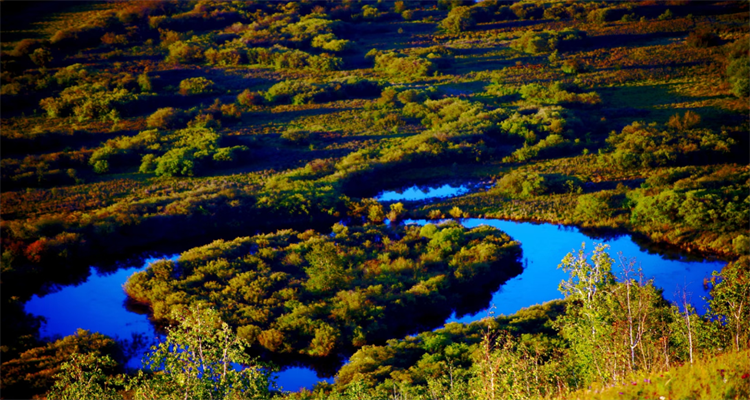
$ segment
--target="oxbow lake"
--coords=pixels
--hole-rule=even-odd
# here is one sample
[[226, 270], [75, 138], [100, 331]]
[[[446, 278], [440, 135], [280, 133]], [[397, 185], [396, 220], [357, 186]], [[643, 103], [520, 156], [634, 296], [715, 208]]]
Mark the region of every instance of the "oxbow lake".
[[[469, 228], [485, 224], [495, 227], [505, 232], [522, 244], [524, 272], [504, 284], [493, 296], [491, 304], [484, 310], [473, 315], [451, 316], [446, 322], [469, 323], [491, 315], [512, 314], [522, 308], [562, 297], [557, 285], [568, 276], [557, 266], [565, 255], [579, 250], [584, 243], [590, 253], [598, 242], [608, 245], [610, 255], [617, 260], [619, 253], [628, 258], [635, 258], [646, 279], [653, 278], [656, 286], [662, 288], [665, 298], [672, 302], [678, 301], [684, 292], [700, 314], [706, 312], [704, 278], [709, 277], [714, 270], [719, 271], [725, 263], [717, 261], [691, 261], [669, 259], [647, 251], [634, 242], [628, 234], [604, 241], [593, 239], [585, 235], [577, 228], [556, 225], [486, 219], [464, 219], [459, 222]], [[88, 281], [76, 286], [69, 286], [42, 297], [34, 296], [26, 305], [26, 312], [46, 317], [47, 322], [40, 331], [43, 336], [71, 335], [79, 328], [127, 339], [134, 333], [140, 333], [153, 340], [156, 334], [147, 316], [128, 311], [125, 306], [126, 296], [122, 286], [131, 274], [145, 268], [158, 258], [151, 258], [144, 264], [121, 269], [109, 274], [97, 274], [93, 266]], [[382, 201], [420, 200], [464, 194], [471, 189], [464, 186], [443, 185], [425, 190], [414, 187], [398, 192], [383, 192], [377, 197]], [[277, 382], [283, 389], [295, 391], [303, 387], [310, 389], [321, 380], [311, 369], [291, 366], [277, 375]], [[130, 360], [129, 367], [139, 367], [140, 356]], [[422, 225], [429, 221], [419, 220], [404, 222]], [[177, 255], [164, 255], [163, 258], [177, 259]]]

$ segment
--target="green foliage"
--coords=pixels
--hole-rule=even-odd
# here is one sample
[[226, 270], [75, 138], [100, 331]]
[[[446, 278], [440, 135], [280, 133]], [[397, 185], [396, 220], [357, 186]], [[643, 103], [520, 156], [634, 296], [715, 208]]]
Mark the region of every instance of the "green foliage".
[[[89, 161], [97, 173], [107, 173], [112, 166], [126, 166], [140, 161], [139, 173], [154, 173], [158, 176], [193, 176], [199, 173], [211, 162], [223, 163], [236, 161], [240, 152], [248, 151], [246, 146], [220, 147], [221, 136], [205, 124], [197, 123], [186, 128], [170, 132], [166, 132], [155, 129], [143, 131], [135, 136], [125, 136], [109, 140], [101, 147], [95, 150]], [[159, 110], [149, 118], [152, 123], [169, 127], [183, 114], [179, 111], [167, 108]]]
[[532, 172], [522, 172], [516, 170], [504, 175], [498, 182], [496, 186], [502, 194], [512, 198], [524, 198], [544, 194], [547, 190], [544, 177]]
[[612, 194], [607, 192], [598, 192], [584, 195], [578, 197], [575, 209], [575, 216], [585, 221], [595, 221], [605, 219], [612, 217], [613, 213], [612, 207], [610, 205]]
[[103, 370], [112, 368], [117, 364], [109, 356], [97, 357], [91, 354], [81, 354], [73, 353], [71, 358], [60, 366], [60, 372], [56, 377], [55, 384], [47, 395], [49, 399], [71, 400], [82, 399], [118, 399], [123, 397], [117, 392], [118, 380], [106, 376]]
[[174, 320], [179, 320], [180, 324], [171, 328], [165, 341], [154, 347], [147, 357], [146, 363], [154, 374], [149, 376], [141, 373], [130, 385], [136, 399], [158, 398], [162, 399], [207, 398], [232, 399], [237, 398], [270, 399], [270, 371], [248, 356], [245, 351], [248, 346], [245, 340], [235, 335], [226, 323], [221, 320], [219, 314], [212, 310], [195, 307], [188, 310], [175, 310]]
[[338, 57], [331, 56], [325, 53], [318, 55], [312, 55], [303, 51], [294, 49], [289, 49], [282, 46], [276, 46], [270, 49], [260, 47], [250, 48], [247, 49], [247, 58], [249, 64], [273, 67], [277, 69], [291, 69], [296, 70], [307, 69], [315, 71], [333, 71], [340, 70], [343, 65], [343, 60]]
[[557, 104], [579, 105], [577, 104], [590, 106], [600, 104], [601, 100], [599, 96], [596, 92], [582, 93], [577, 93], [577, 88], [574, 86], [570, 86], [559, 83], [554, 83], [548, 86], [544, 86], [539, 84], [533, 83], [521, 87], [519, 92], [524, 99], [540, 104], [558, 105]]
[[568, 47], [582, 40], [586, 37], [586, 32], [580, 31], [576, 29], [567, 28], [560, 31], [544, 31], [540, 32], [532, 31], [526, 31], [522, 36], [511, 43], [511, 47], [516, 50], [531, 54], [536, 54], [552, 52], [561, 48]]
[[446, 18], [440, 22], [439, 26], [444, 32], [456, 34], [467, 31], [474, 27], [476, 23], [472, 15], [472, 8], [465, 6], [462, 6], [451, 9]]
[[[369, 80], [351, 77], [331, 82], [327, 84], [317, 84], [299, 80], [288, 80], [279, 82], [268, 89], [264, 94], [265, 101], [272, 104], [307, 104], [319, 102], [326, 102], [343, 98], [348, 98], [354, 96], [370, 96], [375, 95], [380, 92], [379, 84]], [[249, 93], [244, 101], [251, 102]]]
[[569, 394], [568, 398], [605, 400], [614, 398], [623, 399], [641, 399], [648, 396], [656, 398], [720, 398], [724, 399], [741, 398], [750, 393], [750, 382], [747, 377], [750, 366], [750, 352], [744, 351], [702, 357], [694, 363], [686, 363], [665, 371], [653, 371], [636, 374], [626, 381], [616, 385], [594, 384], [591, 388], [579, 390]]
[[214, 82], [210, 80], [203, 77], [196, 77], [192, 78], [188, 78], [181, 81], [179, 85], [179, 93], [183, 95], [208, 94], [212, 93], [216, 90]]
[[408, 78], [412, 78], [430, 76], [437, 71], [437, 65], [429, 59], [416, 56], [408, 56], [394, 52], [388, 52], [384, 53], [379, 53], [374, 56], [375, 62], [375, 71], [381, 71], [389, 75], [399, 76]]
[[603, 384], [622, 381], [635, 371], [649, 369], [657, 365], [667, 365], [676, 355], [670, 353], [668, 348], [659, 343], [669, 333], [673, 315], [663, 299], [660, 290], [653, 286], [653, 282], [644, 280], [640, 271], [635, 268], [635, 260], [627, 260], [621, 256], [619, 261], [623, 274], [621, 282], [615, 283], [612, 269], [614, 262], [605, 251], [607, 246], [598, 245], [589, 259], [582, 248], [577, 255], [567, 254], [559, 267], [570, 273], [570, 279], [561, 283], [560, 290], [566, 297], [567, 305], [566, 314], [556, 321], [564, 338], [570, 343], [569, 357], [572, 369], [579, 386], [587, 385], [594, 380]]
[[46, 112], [50, 118], [56, 118], [74, 115], [78, 121], [85, 121], [95, 119], [118, 121], [120, 113], [128, 104], [138, 99], [139, 95], [133, 93], [125, 88], [116, 88], [109, 89], [103, 85], [82, 84], [68, 87], [62, 91], [58, 97], [49, 97], [41, 100], [39, 104]]
[[750, 322], [750, 257], [743, 255], [740, 259], [729, 264], [719, 273], [715, 272], [708, 283], [711, 296], [709, 300], [710, 308], [710, 316], [725, 327], [728, 339], [726, 344], [733, 347], [736, 352], [750, 348], [750, 332], [746, 329]]
[[336, 52], [344, 52], [354, 47], [353, 42], [348, 40], [337, 39], [335, 35], [331, 33], [316, 36], [313, 38], [311, 43], [312, 47], [320, 48], [324, 50]]
[[146, 123], [149, 128], [166, 129], [172, 129], [176, 128], [184, 122], [185, 113], [181, 110], [170, 107], [165, 108], [160, 108], [152, 114], [146, 119]]
[[[29, 348], [14, 359], [3, 359], [2, 370], [3, 392], [10, 397], [27, 398], [42, 394], [54, 387], [55, 398], [77, 398], [67, 390], [87, 390], [86, 381], [77, 381], [84, 376], [100, 381], [103, 375], [113, 376], [121, 367], [112, 360], [122, 358], [114, 340], [101, 334], [79, 329], [75, 334], [35, 347]], [[63, 379], [57, 378], [60, 374], [65, 375]]]
[[167, 59], [168, 61], [184, 63], [201, 63], [204, 59], [204, 46], [195, 42], [177, 41], [169, 44], [168, 49], [169, 53]]
[[592, 10], [587, 14], [586, 19], [590, 22], [602, 24], [606, 22], [610, 22], [615, 21], [619, 18], [619, 13], [616, 12], [616, 8], [612, 7], [605, 7], [603, 8], [597, 8]]
[[688, 162], [695, 163], [704, 163], [719, 159], [729, 153], [736, 142], [724, 131], [718, 132], [708, 129], [695, 127], [700, 119], [688, 112], [682, 117], [676, 116], [665, 126], [655, 123], [647, 124], [643, 122], [635, 122], [623, 128], [619, 134], [613, 132], [607, 140], [613, 151], [600, 157], [602, 163], [628, 168], [667, 166], [680, 165]]
[[727, 67], [727, 71], [726, 72], [731, 88], [733, 94], [738, 97], [746, 97], [750, 96], [750, 77], [750, 57], [746, 55], [732, 60]]
[[431, 239], [422, 238], [419, 227], [410, 226], [389, 228], [382, 224], [334, 228], [334, 237], [309, 231], [300, 233], [286, 230], [272, 234], [241, 238], [228, 242], [221, 241], [184, 253], [178, 261], [180, 273], [175, 279], [175, 262], [162, 261], [132, 276], [125, 286], [130, 298], [151, 306], [157, 320], [171, 320], [170, 311], [191, 304], [221, 304], [222, 317], [240, 331], [256, 350], [264, 349], [277, 354], [305, 354], [316, 357], [327, 357], [344, 348], [354, 348], [388, 337], [393, 330], [408, 329], [427, 315], [450, 312], [450, 305], [461, 301], [460, 287], [478, 282], [503, 280], [515, 271], [519, 247], [506, 236], [493, 228], [481, 227], [469, 230], [453, 224], [437, 227]]

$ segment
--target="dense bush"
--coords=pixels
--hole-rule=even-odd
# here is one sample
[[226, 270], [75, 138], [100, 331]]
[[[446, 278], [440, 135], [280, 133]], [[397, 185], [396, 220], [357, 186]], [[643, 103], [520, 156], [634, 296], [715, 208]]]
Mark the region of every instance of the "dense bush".
[[[416, 56], [409, 56], [394, 52], [388, 52], [384, 53], [374, 53], [375, 66], [375, 70], [384, 72], [391, 75], [414, 78], [418, 77], [431, 76], [437, 71], [437, 65], [428, 58], [424, 58]], [[371, 51], [368, 55], [374, 54]]]
[[674, 116], [666, 126], [655, 123], [647, 124], [640, 122], [636, 122], [623, 128], [619, 134], [613, 132], [607, 140], [613, 151], [600, 157], [601, 162], [623, 168], [653, 167], [678, 165], [690, 162], [696, 164], [705, 163], [720, 159], [730, 152], [736, 142], [724, 131], [718, 132], [708, 129], [696, 127], [700, 120], [698, 116], [688, 111], [683, 117]]
[[[193, 176], [199, 173], [208, 166], [214, 164], [229, 163], [238, 161], [240, 153], [247, 151], [246, 146], [220, 147], [221, 136], [205, 124], [194, 124], [186, 128], [171, 132], [166, 132], [155, 129], [144, 131], [133, 137], [126, 136], [109, 140], [92, 154], [89, 162], [97, 173], [104, 173], [109, 172], [111, 168], [125, 166], [136, 165], [140, 162], [139, 173], [153, 173], [159, 176]], [[163, 109], [156, 114], [171, 114], [175, 110]]]
[[586, 38], [586, 32], [571, 28], [567, 28], [560, 31], [543, 31], [539, 32], [533, 31], [527, 31], [522, 36], [511, 43], [512, 48], [526, 53], [533, 54], [546, 53], [569, 48]]
[[206, 94], [212, 93], [216, 90], [214, 82], [206, 78], [202, 77], [196, 77], [192, 78], [188, 78], [181, 81], [179, 85], [179, 93], [183, 95]]
[[544, 177], [532, 172], [522, 172], [517, 170], [506, 174], [497, 182], [496, 187], [502, 194], [512, 198], [523, 198], [545, 194], [547, 190]]
[[474, 27], [476, 23], [473, 17], [471, 7], [461, 6], [452, 9], [448, 14], [445, 19], [440, 22], [439, 27], [444, 31], [450, 33], [460, 33], [468, 30]]
[[55, 118], [73, 115], [80, 121], [95, 119], [107, 119], [115, 121], [119, 120], [120, 113], [126, 105], [138, 99], [139, 95], [135, 94], [124, 88], [115, 88], [109, 91], [105, 86], [84, 84], [70, 87], [63, 90], [58, 97], [51, 97], [41, 100], [39, 104], [46, 112], [49, 117]]
[[469, 230], [453, 224], [436, 227], [429, 237], [422, 237], [420, 227], [410, 226], [391, 229], [385, 226], [346, 227], [335, 224], [332, 235], [285, 230], [272, 234], [241, 238], [229, 242], [221, 241], [185, 252], [177, 262], [162, 261], [132, 276], [125, 286], [131, 299], [150, 305], [156, 320], [169, 320], [171, 310], [198, 303], [222, 305], [219, 309], [226, 321], [237, 328], [238, 334], [258, 349], [296, 356], [324, 357], [333, 355], [342, 349], [355, 348], [411, 329], [420, 322], [425, 323], [433, 316], [442, 317], [463, 300], [458, 288], [467, 285], [483, 285], [504, 280], [517, 273], [518, 245], [501, 232], [486, 226]]
[[[274, 104], [299, 104], [318, 103], [354, 97], [368, 97], [377, 95], [380, 91], [380, 85], [374, 81], [353, 77], [333, 81], [327, 84], [316, 84], [298, 80], [288, 80], [277, 83], [267, 90], [263, 95], [266, 102]], [[251, 102], [251, 98], [247, 96], [246, 101]]]
[[573, 87], [559, 83], [554, 83], [549, 86], [544, 86], [539, 84], [533, 83], [521, 87], [519, 92], [525, 100], [540, 104], [544, 104], [555, 105], [559, 104], [564, 105], [572, 105], [577, 104], [590, 106], [600, 104], [601, 100], [599, 96], [596, 92], [582, 93], [577, 93], [578, 87]]
[[247, 55], [248, 63], [252, 65], [270, 66], [279, 69], [309, 69], [319, 71], [333, 71], [341, 69], [343, 65], [343, 60], [338, 57], [334, 57], [324, 53], [320, 55], [312, 55], [303, 51], [279, 46], [270, 49], [257, 47], [247, 49]]

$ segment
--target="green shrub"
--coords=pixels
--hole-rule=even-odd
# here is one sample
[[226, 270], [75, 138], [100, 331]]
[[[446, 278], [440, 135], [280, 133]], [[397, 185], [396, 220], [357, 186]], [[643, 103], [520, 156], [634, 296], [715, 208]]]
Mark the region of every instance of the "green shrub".
[[109, 90], [105, 86], [99, 85], [83, 84], [75, 86], [71, 86], [63, 90], [58, 97], [46, 98], [40, 101], [40, 105], [46, 112], [49, 117], [64, 117], [72, 114], [80, 121], [96, 119], [118, 121], [120, 114], [119, 110], [129, 103], [138, 99], [138, 95], [132, 93], [126, 89], [120, 88]]
[[536, 54], [552, 52], [565, 46], [569, 46], [585, 38], [586, 32], [568, 28], [560, 31], [544, 31], [540, 32], [530, 31], [526, 31], [522, 36], [511, 43], [511, 47], [520, 51], [531, 54]]
[[204, 51], [202, 47], [196, 44], [181, 41], [177, 41], [169, 45], [168, 50], [169, 50], [168, 59], [170, 61], [174, 61], [184, 63], [198, 63], [204, 61]]
[[613, 132], [607, 140], [614, 152], [601, 155], [600, 162], [624, 169], [678, 165], [686, 163], [706, 163], [718, 160], [730, 153], [731, 149], [736, 143], [725, 131], [717, 132], [712, 130], [693, 127], [695, 119], [686, 116], [679, 118], [674, 118], [668, 126], [652, 123], [635, 122], [623, 128], [620, 133]]
[[217, 50], [212, 48], [204, 51], [204, 57], [206, 61], [209, 65], [224, 66], [236, 66], [242, 64], [243, 57], [239, 50], [235, 49], [225, 49]]
[[613, 211], [610, 205], [611, 193], [607, 192], [598, 192], [596, 193], [582, 195], [578, 197], [574, 213], [577, 218], [587, 221], [599, 221], [610, 217], [613, 215]]
[[149, 128], [170, 129], [174, 129], [180, 125], [182, 125], [186, 116], [182, 110], [170, 107], [166, 108], [161, 108], [156, 111], [146, 119], [146, 123]]
[[510, 5], [509, 10], [514, 14], [516, 18], [523, 20], [534, 19], [538, 19], [543, 16], [544, 8], [542, 5], [532, 3], [520, 2]]
[[183, 95], [205, 94], [209, 94], [215, 92], [215, 86], [214, 82], [210, 80], [203, 77], [194, 77], [182, 80], [179, 85], [179, 93]]
[[295, 80], [287, 80], [278, 83], [269, 88], [264, 95], [265, 100], [269, 103], [281, 103], [306, 104], [314, 101], [316, 95], [323, 93], [321, 89], [315, 85], [303, 81]]
[[603, 23], [608, 22], [615, 21], [619, 18], [614, 8], [608, 7], [603, 8], [599, 8], [592, 10], [588, 13], [587, 18], [588, 22], [597, 23]]
[[596, 92], [582, 93], [577, 93], [568, 90], [576, 90], [577, 88], [558, 83], [554, 83], [547, 87], [543, 86], [539, 84], [533, 83], [521, 87], [519, 92], [525, 100], [531, 101], [540, 104], [548, 104], [552, 105], [561, 104], [567, 104], [596, 105], [601, 103], [601, 99]]
[[334, 34], [330, 33], [331, 34], [327, 34], [319, 35], [314, 37], [311, 43], [312, 47], [320, 48], [324, 50], [336, 52], [341, 52], [349, 50], [353, 47], [353, 42], [348, 40], [343, 40], [337, 39]]
[[509, 197], [516, 198], [523, 198], [540, 195], [546, 193], [547, 189], [544, 177], [532, 172], [519, 171], [515, 170], [506, 174], [497, 182], [496, 186], [500, 192]]
[[476, 23], [472, 15], [472, 8], [465, 6], [461, 6], [452, 9], [443, 21], [441, 21], [439, 25], [440, 29], [449, 33], [460, 33], [468, 30], [474, 27]]
[[732, 92], [736, 97], [746, 97], [750, 96], [750, 57], [746, 55], [745, 56], [734, 59], [728, 65], [726, 73], [728, 78], [728, 82], [730, 83]]
[[368, 5], [363, 5], [361, 9], [361, 13], [362, 17], [363, 18], [367, 20], [375, 20], [381, 17], [382, 15], [379, 10], [375, 7]]
[[375, 70], [385, 72], [386, 74], [407, 77], [418, 77], [431, 76], [437, 70], [437, 66], [431, 61], [424, 58], [413, 56], [406, 56], [392, 52], [375, 55]]

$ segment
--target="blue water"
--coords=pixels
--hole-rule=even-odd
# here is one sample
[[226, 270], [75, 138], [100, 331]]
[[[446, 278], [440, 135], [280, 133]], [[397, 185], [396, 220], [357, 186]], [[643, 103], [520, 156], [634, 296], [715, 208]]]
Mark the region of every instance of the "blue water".
[[[553, 225], [485, 219], [465, 219], [460, 222], [467, 227], [474, 227], [484, 223], [500, 229], [522, 244], [524, 269], [523, 273], [507, 282], [493, 295], [491, 307], [479, 313], [458, 318], [454, 315], [446, 321], [467, 323], [486, 317], [489, 313], [509, 315], [522, 308], [562, 297], [557, 289], [560, 282], [568, 276], [556, 267], [567, 253], [578, 251], [584, 242], [588, 252], [599, 242], [585, 236], [576, 228]], [[42, 297], [34, 296], [26, 305], [26, 312], [43, 316], [48, 320], [41, 330], [42, 336], [71, 335], [79, 328], [127, 339], [134, 333], [140, 333], [152, 340], [157, 336], [146, 316], [127, 311], [124, 305], [126, 297], [122, 286], [130, 275], [147, 267], [154, 259], [149, 259], [145, 264], [122, 269], [110, 274], [96, 274], [94, 268], [87, 281], [79, 285], [66, 287], [57, 292]], [[690, 298], [699, 313], [704, 313], [706, 305], [701, 296], [708, 296], [702, 285], [703, 278], [710, 276], [712, 270], [720, 270], [724, 264], [720, 262], [693, 262], [666, 260], [658, 255], [646, 253], [627, 235], [604, 242], [610, 246], [609, 253], [616, 260], [618, 251], [627, 257], [635, 257], [647, 278], [654, 278], [656, 286], [663, 288], [665, 298], [671, 302], [680, 298], [678, 289], [683, 288], [690, 294]], [[276, 375], [277, 383], [286, 390], [295, 391], [303, 387], [310, 389], [321, 380], [310, 368], [291, 367]], [[136, 357], [127, 364], [138, 368], [140, 357]], [[428, 221], [406, 221], [423, 224]], [[178, 255], [170, 255], [169, 259], [175, 259]]]
[[[510, 315], [522, 308], [563, 297], [558, 290], [559, 283], [569, 277], [558, 266], [567, 253], [579, 251], [584, 242], [587, 254], [594, 250], [596, 243], [603, 243], [610, 246], [608, 253], [617, 262], [620, 251], [625, 258], [636, 258], [636, 267], [641, 267], [645, 278], [653, 278], [655, 286], [663, 289], [664, 297], [671, 302], [680, 302], [682, 290], [686, 292], [689, 300], [696, 308], [697, 312], [703, 314], [706, 310], [706, 303], [702, 298], [709, 295], [703, 286], [703, 279], [710, 276], [713, 270], [719, 271], [726, 264], [722, 262], [703, 262], [668, 260], [659, 255], [645, 252], [627, 235], [606, 241], [591, 239], [580, 232], [578, 228], [561, 226], [550, 224], [539, 224], [488, 219], [465, 219], [460, 222], [469, 228], [481, 225], [490, 225], [505, 232], [522, 245], [524, 269], [523, 273], [505, 283], [493, 296], [492, 303], [488, 309], [479, 313], [456, 318], [455, 313], [447, 322], [461, 322], [466, 323], [487, 317], [489, 313]], [[616, 267], [613, 272], [620, 278], [622, 270]], [[405, 221], [422, 225], [429, 221]]]
[[[125, 307], [126, 295], [122, 286], [134, 272], [144, 270], [148, 265], [161, 258], [148, 258], [143, 265], [120, 269], [110, 274], [97, 274], [95, 268], [91, 268], [90, 275], [86, 282], [76, 286], [64, 287], [59, 291], [41, 297], [34, 295], [25, 305], [26, 312], [46, 317], [47, 322], [42, 327], [40, 335], [50, 337], [72, 335], [80, 328], [123, 339], [130, 339], [133, 333], [142, 334], [149, 343], [156, 342], [157, 335], [147, 316], [128, 311]], [[324, 380], [332, 384], [333, 378], [318, 378], [315, 372], [306, 368], [292, 367], [275, 374], [277, 384], [287, 390], [296, 391], [303, 387], [310, 389], [318, 382]], [[142, 353], [132, 358], [126, 365], [131, 368], [141, 368]], [[162, 258], [175, 260], [180, 256], [176, 254]]]
[[459, 196], [467, 193], [471, 190], [464, 185], [454, 186], [447, 184], [437, 187], [419, 187], [415, 185], [400, 191], [383, 191], [375, 197], [376, 200], [384, 202], [397, 201], [412, 201]]

